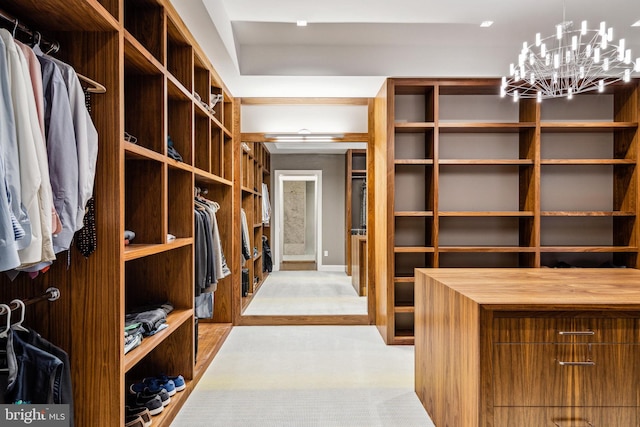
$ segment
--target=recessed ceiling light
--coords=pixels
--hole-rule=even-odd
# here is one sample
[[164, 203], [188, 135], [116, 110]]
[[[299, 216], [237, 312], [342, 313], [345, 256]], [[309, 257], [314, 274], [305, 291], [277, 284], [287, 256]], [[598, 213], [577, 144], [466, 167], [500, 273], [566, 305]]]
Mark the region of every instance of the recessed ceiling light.
[[492, 21], [484, 21], [479, 25], [482, 27], [488, 27], [492, 26], [494, 22]]
[[308, 23], [307, 22], [306, 20], [297, 20], [296, 24], [297, 24], [298, 27], [306, 27]]
[[637, 21], [630, 26], [634, 27], [640, 27], [640, 20]]

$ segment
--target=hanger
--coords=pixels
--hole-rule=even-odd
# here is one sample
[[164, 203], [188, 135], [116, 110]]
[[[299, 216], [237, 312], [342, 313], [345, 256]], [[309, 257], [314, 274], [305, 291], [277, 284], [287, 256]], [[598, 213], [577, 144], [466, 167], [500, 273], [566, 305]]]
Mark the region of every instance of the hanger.
[[10, 304], [14, 304], [14, 303], [21, 309], [20, 320], [14, 324], [11, 325], [15, 331], [29, 332], [30, 331], [21, 324], [24, 322], [25, 317], [25, 313], [26, 309], [25, 305], [23, 301], [19, 299], [13, 299]]
[[12, 33], [12, 37], [14, 38], [16, 37], [16, 33], [19, 25], [19, 22], [17, 18], [15, 20], [15, 24]]
[[0, 339], [9, 337], [8, 336], [8, 334], [11, 327], [11, 310], [9, 306], [5, 304], [0, 304], [0, 308], [2, 308], [4, 313], [5, 311], [6, 313], [7, 319], [6, 324], [6, 328], [0, 332]]
[[106, 93], [107, 90], [105, 86], [81, 74], [77, 73], [78, 78], [88, 84], [89, 86], [86, 90], [88, 91], [87, 92], [99, 94]]

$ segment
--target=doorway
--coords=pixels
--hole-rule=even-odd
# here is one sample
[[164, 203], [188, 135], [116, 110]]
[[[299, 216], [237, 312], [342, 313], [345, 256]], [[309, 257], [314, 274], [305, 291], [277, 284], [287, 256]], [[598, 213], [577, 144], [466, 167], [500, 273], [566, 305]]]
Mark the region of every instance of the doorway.
[[277, 170], [275, 174], [276, 198], [274, 213], [275, 218], [274, 255], [274, 271], [285, 270], [319, 270], [322, 265], [322, 223], [319, 219], [322, 211], [322, 170], [304, 170], [300, 171], [284, 170]]

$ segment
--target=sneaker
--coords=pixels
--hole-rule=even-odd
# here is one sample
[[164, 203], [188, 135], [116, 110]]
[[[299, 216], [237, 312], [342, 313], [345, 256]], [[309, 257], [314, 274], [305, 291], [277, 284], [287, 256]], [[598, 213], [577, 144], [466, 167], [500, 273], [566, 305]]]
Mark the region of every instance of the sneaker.
[[175, 389], [178, 393], [186, 389], [186, 386], [184, 378], [182, 375], [172, 376], [161, 375], [155, 378], [158, 379], [161, 384], [165, 382], [172, 381], [174, 384]]
[[152, 420], [150, 412], [148, 408], [143, 406], [144, 407], [139, 407], [125, 406], [125, 417], [134, 416], [138, 416], [142, 418], [145, 427], [150, 427], [152, 423]]
[[158, 415], [163, 411], [164, 407], [163, 402], [161, 398], [158, 394], [151, 394], [139, 393], [130, 398], [129, 406], [136, 407], [146, 407], [151, 415]]
[[134, 394], [143, 392], [146, 388], [152, 393], [159, 393], [163, 389], [171, 396], [175, 395], [176, 391], [175, 386], [173, 381], [167, 378], [166, 381], [158, 378], [145, 378], [141, 382], [132, 384], [129, 388], [130, 393]]
[[144, 422], [141, 416], [137, 415], [133, 415], [135, 416], [126, 416], [125, 419], [125, 427], [144, 427]]
[[171, 401], [171, 399], [167, 391], [163, 388], [161, 388], [160, 391], [156, 392], [152, 392], [148, 389], [146, 389], [143, 393], [139, 393], [145, 395], [155, 395], [160, 397], [163, 406], [167, 406]]

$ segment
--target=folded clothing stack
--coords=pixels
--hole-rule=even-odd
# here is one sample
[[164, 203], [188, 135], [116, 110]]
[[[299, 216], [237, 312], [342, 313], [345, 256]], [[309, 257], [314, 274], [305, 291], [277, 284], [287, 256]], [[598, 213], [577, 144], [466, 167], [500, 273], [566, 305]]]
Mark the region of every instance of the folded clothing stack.
[[124, 333], [125, 341], [125, 354], [129, 351], [138, 346], [142, 341], [143, 337], [153, 335], [162, 330], [168, 327], [166, 322], [167, 316], [174, 308], [169, 301], [164, 303], [135, 308], [129, 311], [125, 316], [125, 329]]

